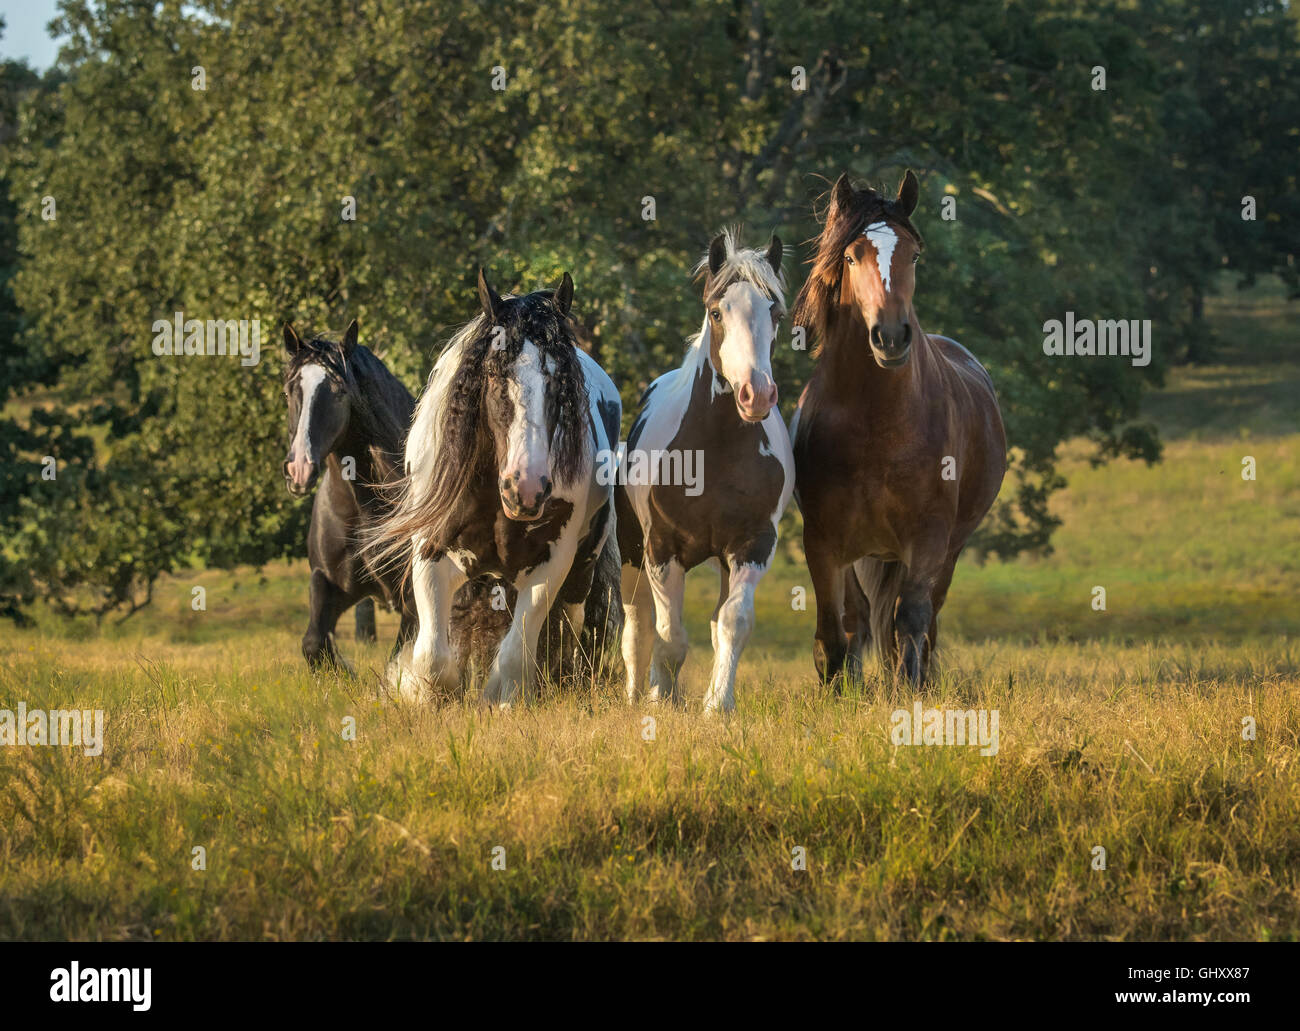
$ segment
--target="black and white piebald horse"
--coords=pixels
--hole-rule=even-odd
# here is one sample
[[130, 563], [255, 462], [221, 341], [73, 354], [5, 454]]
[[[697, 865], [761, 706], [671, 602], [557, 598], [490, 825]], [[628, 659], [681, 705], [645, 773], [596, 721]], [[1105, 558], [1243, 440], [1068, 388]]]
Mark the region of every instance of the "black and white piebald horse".
[[461, 673], [449, 635], [453, 594], [466, 579], [485, 573], [499, 575], [517, 594], [510, 627], [500, 645], [482, 693], [482, 702], [505, 709], [530, 690], [535, 680], [537, 635], [553, 606], [559, 606], [575, 632], [580, 631], [597, 561], [613, 529], [613, 478], [599, 475], [598, 459], [616, 447], [621, 417], [619, 393], [599, 365], [576, 346], [569, 317], [574, 285], [567, 272], [556, 291], [538, 291], [521, 297], [497, 295], [481, 269], [477, 281], [482, 313], [451, 339], [436, 363], [417, 408], [406, 447], [406, 473], [393, 514], [381, 528], [375, 545], [381, 557], [393, 556], [410, 545], [412, 589], [418, 614], [418, 632], [411, 653], [402, 652], [390, 669], [389, 683], [410, 699], [424, 698], [429, 690], [455, 690]]
[[680, 367], [656, 379], [645, 392], [623, 456], [618, 497], [618, 534], [623, 564], [623, 649], [629, 703], [636, 700], [651, 660], [649, 699], [682, 702], [678, 675], [688, 649], [682, 614], [686, 571], [706, 561], [719, 567], [722, 587], [711, 625], [714, 660], [711, 681], [704, 699], [704, 712], [732, 711], [737, 664], [754, 626], [754, 594], [777, 549], [777, 525], [790, 499], [795, 479], [790, 441], [776, 405], [777, 387], [772, 374], [771, 355], [778, 324], [785, 311], [781, 270], [782, 244], [774, 237], [767, 251], [739, 249], [731, 232], [716, 237], [696, 273], [704, 275], [705, 320]]
[[[309, 624], [302, 640], [302, 651], [311, 668], [340, 663], [332, 638], [338, 619], [345, 610], [375, 596], [403, 614], [396, 648], [414, 633], [415, 620], [399, 574], [386, 572], [362, 552], [360, 539], [389, 509], [382, 488], [400, 478], [400, 462], [415, 400], [372, 351], [358, 344], [358, 326], [354, 319], [339, 342], [318, 335], [303, 342], [290, 324], [284, 326], [285, 353], [284, 392], [288, 407], [291, 443], [282, 469], [289, 492], [303, 497], [320, 481], [313, 505], [307, 544], [311, 571]], [[373, 606], [367, 620], [373, 629]]]

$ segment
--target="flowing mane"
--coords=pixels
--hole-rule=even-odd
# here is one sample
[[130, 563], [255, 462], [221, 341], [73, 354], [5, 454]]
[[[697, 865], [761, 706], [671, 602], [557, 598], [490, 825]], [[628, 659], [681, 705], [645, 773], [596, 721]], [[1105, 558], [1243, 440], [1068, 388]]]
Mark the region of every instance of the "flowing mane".
[[506, 374], [528, 341], [537, 347], [546, 369], [546, 407], [548, 420], [555, 426], [551, 451], [553, 475], [558, 483], [573, 483], [583, 472], [587, 451], [589, 413], [587, 389], [572, 327], [552, 302], [554, 291], [544, 290], [521, 297], [506, 295], [496, 324], [481, 313], [453, 335], [441, 352], [415, 411], [409, 439], [428, 458], [394, 485], [395, 510], [371, 544], [382, 563], [402, 557], [411, 538], [423, 537], [431, 551], [441, 548], [457, 503], [476, 476], [494, 461], [494, 443], [482, 411], [486, 388], [491, 379]]
[[813, 357], [819, 357], [832, 334], [838, 309], [844, 253], [851, 243], [873, 223], [886, 222], [910, 235], [920, 248], [924, 246], [921, 235], [896, 202], [869, 188], [854, 192], [852, 204], [847, 211], [836, 210], [833, 204], [828, 210], [824, 228], [816, 239], [818, 249], [812, 261], [810, 273], [795, 302], [794, 323], [806, 327], [814, 337]]

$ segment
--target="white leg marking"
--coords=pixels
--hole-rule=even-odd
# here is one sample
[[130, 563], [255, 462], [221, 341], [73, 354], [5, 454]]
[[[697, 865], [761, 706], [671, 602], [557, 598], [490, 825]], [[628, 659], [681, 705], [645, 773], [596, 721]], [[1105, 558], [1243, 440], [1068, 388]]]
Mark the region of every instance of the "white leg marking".
[[734, 686], [739, 659], [754, 627], [754, 597], [757, 586], [767, 569], [767, 564], [759, 565], [746, 563], [732, 565], [728, 597], [718, 613], [717, 628], [718, 647], [716, 647], [711, 682], [704, 701], [704, 713], [729, 712], [734, 709]]
[[648, 579], [643, 570], [626, 564], [621, 570], [621, 587], [624, 621], [621, 643], [621, 649], [626, 671], [626, 696], [629, 704], [634, 704], [640, 689], [644, 685], [654, 643], [654, 605]]
[[412, 570], [412, 585], [418, 620], [418, 630], [409, 660], [405, 659], [405, 651], [395, 661], [388, 674], [389, 685], [409, 700], [416, 701], [423, 699], [429, 686], [435, 686], [444, 690], [454, 690], [459, 684], [460, 671], [450, 644], [449, 634], [451, 603], [456, 591], [465, 581], [466, 577], [450, 558], [444, 557], [435, 562], [419, 556], [424, 541], [413, 541], [416, 555]]
[[678, 676], [687, 652], [687, 636], [682, 617], [684, 601], [685, 571], [675, 559], [657, 567], [645, 566], [654, 600], [656, 619], [656, 640], [654, 645], [652, 681], [649, 699], [654, 700], [664, 699], [679, 705], [682, 699], [682, 691]]

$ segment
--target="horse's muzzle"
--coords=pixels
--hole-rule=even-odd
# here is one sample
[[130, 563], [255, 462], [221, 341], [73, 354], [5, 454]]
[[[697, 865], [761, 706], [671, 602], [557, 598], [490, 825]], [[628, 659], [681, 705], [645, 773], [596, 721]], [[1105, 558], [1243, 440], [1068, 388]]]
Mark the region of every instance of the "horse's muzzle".
[[299, 461], [294, 460], [283, 463], [283, 472], [287, 488], [291, 495], [298, 497], [306, 495], [314, 485], [318, 476], [318, 466], [309, 460]]
[[756, 390], [751, 382], [747, 382], [734, 389], [737, 411], [743, 420], [750, 423], [760, 423], [764, 421], [776, 403], [778, 395], [778, 389], [775, 382], [765, 377], [768, 381]]
[[512, 520], [521, 521], [532, 521], [540, 518], [543, 513], [546, 503], [552, 495], [553, 485], [549, 477], [541, 477], [539, 490], [522, 490], [518, 476], [500, 478], [499, 493], [504, 513]]
[[895, 325], [884, 325], [878, 323], [871, 327], [869, 336], [871, 349], [878, 365], [887, 369], [900, 367], [909, 360], [912, 333], [910, 323], [903, 322]]

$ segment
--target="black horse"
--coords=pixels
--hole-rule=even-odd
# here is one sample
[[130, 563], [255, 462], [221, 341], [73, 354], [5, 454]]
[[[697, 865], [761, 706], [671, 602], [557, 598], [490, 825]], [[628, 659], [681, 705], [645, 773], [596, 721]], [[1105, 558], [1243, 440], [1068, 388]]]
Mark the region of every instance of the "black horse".
[[283, 471], [290, 494], [303, 497], [319, 480], [308, 537], [308, 555], [311, 569], [309, 622], [301, 647], [310, 668], [340, 663], [332, 638], [338, 618], [350, 607], [357, 604], [358, 637], [364, 639], [367, 623], [373, 640], [373, 597], [402, 614], [395, 651], [414, 633], [417, 623], [408, 587], [399, 571], [385, 571], [366, 559], [359, 544], [363, 533], [389, 512], [383, 489], [401, 478], [406, 437], [415, 403], [413, 396], [371, 351], [357, 343], [358, 327], [354, 319], [338, 343], [318, 336], [303, 342], [289, 323], [283, 328], [287, 358], [283, 381], [292, 438]]

